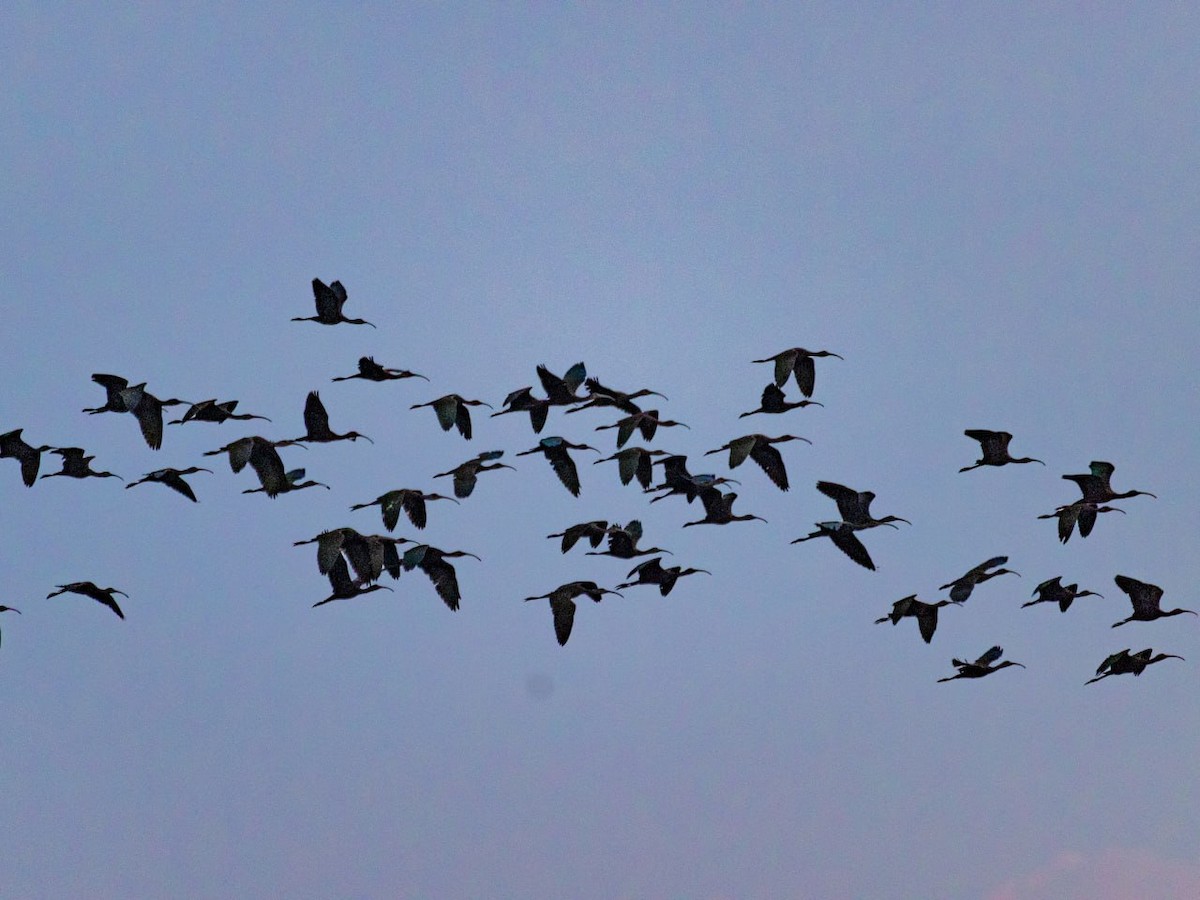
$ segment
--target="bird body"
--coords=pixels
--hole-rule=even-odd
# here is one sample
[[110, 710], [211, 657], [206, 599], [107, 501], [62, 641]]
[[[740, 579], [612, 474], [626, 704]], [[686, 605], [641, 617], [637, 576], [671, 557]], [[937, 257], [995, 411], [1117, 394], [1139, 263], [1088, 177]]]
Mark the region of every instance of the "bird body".
[[210, 422], [220, 424], [231, 419], [241, 421], [258, 419], [270, 422], [269, 418], [259, 415], [236, 413], [235, 409], [240, 401], [234, 400], [219, 402], [213, 398], [192, 404], [180, 419], [170, 421], [166, 424], [184, 424], [191, 421], [204, 422]]
[[988, 560], [969, 570], [958, 578], [940, 587], [941, 590], [950, 589], [950, 600], [961, 603], [965, 602], [970, 596], [976, 586], [990, 579], [1006, 573], [1021, 576], [1013, 570], [1003, 568], [987, 571], [1006, 562], [1009, 557], [999, 556]]
[[615, 455], [593, 461], [593, 464], [616, 460], [618, 464], [619, 476], [622, 484], [627, 485], [636, 477], [643, 489], [650, 489], [653, 478], [653, 457], [669, 455], [665, 451], [657, 449], [648, 449], [644, 447], [629, 447], [618, 451]]
[[1016, 666], [1024, 668], [1022, 664], [1010, 661], [1005, 661], [996, 665], [992, 665], [1003, 653], [1002, 647], [994, 646], [973, 662], [953, 658], [952, 663], [958, 670], [956, 674], [949, 677], [938, 679], [939, 683], [955, 680], [961, 678], [980, 678], [991, 674], [1005, 667]]
[[1116, 511], [1125, 514], [1124, 509], [1100, 504], [1096, 502], [1081, 500], [1068, 505], [1058, 507], [1053, 513], [1038, 516], [1037, 519], [1058, 519], [1058, 536], [1061, 543], [1068, 542], [1077, 524], [1081, 538], [1086, 538], [1094, 528], [1099, 513]]
[[793, 540], [793, 544], [824, 537], [829, 538], [833, 544], [853, 561], [869, 570], [874, 571], [876, 567], [865, 546], [855, 534], [860, 528], [850, 523], [840, 521], [816, 522], [817, 531]]
[[577, 412], [587, 408], [606, 407], [614, 407], [630, 415], [642, 412], [641, 408], [633, 401], [640, 397], [652, 395], [667, 399], [665, 395], [648, 389], [641, 389], [632, 393], [628, 393], [609, 388], [594, 378], [587, 378], [584, 383], [589, 393], [587, 398], [572, 409], [568, 410], [568, 414]]
[[680, 577], [696, 573], [713, 574], [707, 570], [694, 568], [684, 569], [680, 566], [663, 567], [661, 557], [655, 558], [641, 562], [630, 570], [627, 577], [637, 576], [635, 580], [617, 585], [617, 590], [644, 584], [655, 585], [659, 587], [661, 596], [667, 596], [672, 590]]
[[577, 543], [582, 539], [586, 539], [594, 549], [598, 547], [610, 532], [607, 520], [594, 520], [569, 526], [563, 532], [547, 535], [548, 539], [561, 538], [561, 551], [564, 555]]
[[1059, 604], [1060, 611], [1064, 613], [1068, 610], [1075, 599], [1085, 596], [1103, 596], [1095, 592], [1087, 590], [1082, 591], [1078, 590], [1078, 584], [1062, 585], [1061, 580], [1062, 576], [1056, 576], [1041, 583], [1034, 589], [1033, 596], [1038, 598], [1022, 604], [1023, 608], [1046, 602]]
[[781, 414], [793, 409], [813, 405], [824, 406], [816, 401], [804, 400], [792, 402], [786, 400], [783, 390], [773, 384], [769, 384], [763, 389], [759, 408], [740, 414], [740, 418], [760, 413]]
[[586, 368], [583, 362], [578, 362], [571, 367], [561, 378], [553, 373], [544, 365], [538, 365], [536, 371], [545, 391], [550, 405], [572, 405], [586, 399], [577, 395], [577, 391], [586, 379]]
[[272, 481], [270, 487], [266, 482], [257, 488], [246, 489], [241, 492], [247, 494], [262, 492], [267, 494], [272, 499], [280, 494], [287, 493], [318, 486], [326, 489], [330, 489], [329, 485], [312, 480], [302, 481], [306, 472], [303, 467], [284, 472], [284, 479], [280, 482]]
[[823, 350], [811, 351], [801, 348], [791, 348], [764, 359], [753, 360], [754, 363], [774, 362], [774, 386], [782, 388], [790, 376], [794, 374], [797, 385], [804, 397], [812, 397], [815, 385], [815, 372], [814, 357], [832, 357], [843, 359], [838, 354]]
[[86, 581], [57, 586], [57, 590], [48, 594], [47, 599], [69, 592], [76, 593], [93, 599], [112, 610], [119, 618], [124, 619], [124, 614], [114, 598], [114, 593], [128, 598], [128, 594], [113, 587], [101, 588], [92, 582]]
[[644, 440], [649, 441], [653, 439], [659, 427], [671, 427], [678, 426], [688, 428], [684, 423], [668, 420], [660, 420], [658, 410], [650, 410], [630, 414], [613, 424], [598, 426], [593, 430], [599, 430], [617, 429], [617, 448], [623, 447], [636, 430], [640, 432]]
[[734, 514], [731, 509], [738, 495], [733, 492], [723, 493], [715, 487], [707, 487], [697, 494], [705, 507], [705, 518], [691, 522], [684, 523], [683, 527], [706, 524], [724, 525], [737, 521], [745, 521], [756, 520], [767, 522], [764, 518], [751, 514]]
[[53, 452], [55, 448], [47, 446], [34, 447], [23, 440], [21, 436], [23, 429], [19, 428], [0, 435], [0, 458], [12, 458], [17, 460], [21, 469], [22, 479], [27, 487], [31, 487], [36, 482], [40, 466], [41, 454], [48, 451]]
[[963, 432], [968, 437], [979, 442], [981, 446], [981, 457], [975, 464], [959, 469], [960, 473], [984, 466], [1001, 466], [1009, 464], [1016, 464], [1036, 462], [1045, 465], [1042, 460], [1031, 458], [1014, 458], [1009, 453], [1008, 447], [1013, 435], [1007, 432], [1001, 432], [979, 429], [968, 429]]
[[445, 560], [449, 559], [468, 556], [480, 560], [475, 554], [459, 550], [447, 552], [426, 544], [420, 544], [407, 551], [402, 557], [403, 565], [406, 572], [418, 567], [428, 576], [439, 596], [450, 610], [458, 611], [461, 599], [461, 595], [454, 566]]
[[192, 501], [197, 502], [195, 494], [190, 485], [184, 480], [182, 476], [203, 472], [211, 472], [213, 471], [202, 467], [190, 467], [186, 469], [164, 468], [148, 473], [141, 478], [125, 485], [126, 489], [145, 483], [160, 483], [176, 491]]
[[921, 637], [926, 643], [930, 643], [937, 627], [938, 617], [938, 610], [942, 607], [957, 602], [952, 600], [942, 600], [935, 603], [929, 603], [919, 600], [915, 594], [895, 601], [891, 613], [876, 620], [876, 625], [889, 621], [895, 626], [902, 618], [911, 617], [917, 620]]
[[121, 476], [105, 471], [96, 471], [90, 468], [90, 462], [96, 457], [86, 454], [82, 448], [74, 447], [52, 449], [49, 451], [62, 457], [62, 469], [58, 472], [46, 473], [41, 476], [42, 479], [57, 476], [63, 476], [76, 478], [97, 477], [116, 477], [121, 480]]
[[283, 446], [290, 446], [300, 444], [295, 440], [272, 441], [260, 436], [248, 436], [237, 440], [213, 451], [206, 451], [203, 456], [215, 456], [227, 452], [231, 470], [236, 474], [249, 464], [259, 478], [262, 489], [271, 498], [296, 487], [289, 479], [277, 448]]
[[839, 484], [827, 481], [820, 481], [815, 485], [821, 493], [835, 501], [842, 521], [860, 530], [901, 521], [910, 524], [906, 519], [890, 515], [879, 519], [874, 518], [870, 512], [870, 506], [876, 495], [869, 491], [860, 492]]
[[448, 394], [431, 401], [411, 405], [411, 409], [426, 407], [432, 407], [435, 411], [442, 431], [448, 431], [456, 426], [461, 436], [469, 441], [472, 437], [472, 426], [469, 407], [474, 406], [487, 406], [491, 409], [490, 404], [477, 400], [468, 400], [457, 394]]
[[303, 417], [306, 429], [306, 434], [294, 440], [298, 442], [314, 442], [325, 443], [343, 440], [349, 440], [354, 441], [361, 437], [373, 443], [372, 439], [355, 431], [339, 434], [332, 431], [329, 425], [328, 413], [317, 391], [310, 391], [307, 395]]
[[531, 385], [511, 391], [504, 400], [502, 409], [492, 413], [490, 417], [494, 417], [517, 412], [528, 412], [532, 429], [535, 434], [542, 431], [546, 422], [549, 409], [552, 404], [548, 398], [538, 398], [533, 395]]
[[145, 390], [145, 382], [120, 390], [120, 396], [128, 411], [132, 413], [138, 421], [144, 440], [151, 449], [156, 450], [161, 448], [164, 424], [162, 411], [165, 406], [185, 405], [191, 406], [190, 402], [174, 398], [163, 400]]
[[1123, 674], [1131, 674], [1137, 677], [1150, 665], [1171, 658], [1183, 660], [1182, 656], [1172, 654], [1160, 653], [1152, 656], [1153, 648], [1146, 648], [1133, 655], [1127, 648], [1107, 657], [1096, 670], [1096, 676], [1088, 680], [1085, 684], [1093, 683], [1109, 676]]
[[599, 587], [595, 581], [574, 581], [562, 585], [547, 594], [534, 596], [525, 598], [525, 602], [548, 598], [553, 616], [556, 637], [560, 646], [565, 646], [571, 634], [576, 608], [575, 599], [580, 596], [586, 596], [598, 603], [604, 594], [613, 594], [623, 596], [616, 591]]
[[561, 482], [573, 496], [579, 497], [581, 487], [577, 468], [574, 461], [569, 455], [568, 450], [590, 450], [598, 452], [595, 448], [585, 444], [575, 444], [559, 436], [552, 436], [541, 439], [538, 445], [528, 450], [517, 453], [517, 457], [541, 452], [549, 462]]
[[812, 444], [807, 438], [791, 435], [783, 435], [776, 437], [770, 437], [764, 434], [750, 434], [733, 439], [719, 448], [705, 452], [707, 456], [729, 450], [728, 465], [730, 469], [736, 468], [749, 458], [759, 465], [777, 487], [784, 491], [789, 490], [789, 482], [781, 453], [772, 444], [796, 440]]
[[[637, 545], [643, 534], [643, 526], [640, 520], [632, 520], [623, 527], [613, 525], [607, 529], [607, 549], [603, 551], [588, 551], [587, 555], [606, 555], [622, 559], [629, 559], [655, 553], [666, 553], [670, 555], [670, 551], [659, 548], [638, 549]], [[598, 542], [594, 542], [592, 546], [596, 546]]]
[[1134, 490], [1120, 493], [1114, 492], [1109, 481], [1116, 467], [1110, 462], [1094, 460], [1089, 465], [1090, 473], [1062, 475], [1062, 479], [1074, 481], [1082, 492], [1084, 501], [1090, 504], [1100, 504], [1141, 495], [1150, 496], [1157, 499], [1155, 495], [1149, 492]]
[[357, 373], [347, 376], [333, 377], [331, 381], [336, 382], [357, 379], [361, 379], [376, 382], [382, 382], [392, 380], [400, 380], [410, 378], [419, 378], [429, 381], [426, 376], [407, 370], [384, 367], [376, 362], [373, 357], [363, 356], [358, 360]]
[[1133, 609], [1131, 616], [1112, 625], [1112, 627], [1117, 627], [1133, 621], [1150, 621], [1160, 618], [1184, 614], [1198, 615], [1194, 610], [1182, 609], [1162, 610], [1160, 605], [1164, 590], [1159, 586], [1143, 582], [1125, 575], [1118, 574], [1113, 578], [1116, 584], [1130, 599]]
[[478, 474], [482, 472], [504, 468], [515, 469], [504, 463], [488, 464], [490, 460], [496, 459], [503, 455], [503, 450], [481, 452], [477, 457], [466, 461], [453, 469], [446, 472], [436, 474], [434, 477], [453, 477], [454, 493], [457, 498], [465, 498], [471, 495], [476, 485]]
[[373, 328], [377, 326], [363, 319], [352, 319], [344, 316], [343, 308], [348, 298], [347, 292], [339, 280], [327, 285], [317, 278], [312, 278], [312, 287], [317, 315], [309, 317], [293, 317], [291, 321], [313, 321], [324, 325], [353, 324], [368, 325]]
[[366, 585], [361, 579], [357, 580], [351, 579], [346, 560], [339, 554], [327, 573], [332, 591], [330, 596], [313, 604], [313, 608], [341, 599], [349, 599], [378, 590], [383, 589], [391, 591], [391, 588], [377, 583]]
[[396, 489], [388, 492], [367, 503], [354, 504], [349, 508], [353, 511], [367, 508], [374, 505], [380, 506], [383, 521], [388, 531], [393, 531], [398, 524], [400, 512], [404, 512], [415, 528], [424, 529], [427, 523], [427, 512], [426, 505], [428, 501], [444, 499], [457, 503], [457, 499], [434, 493], [427, 493], [414, 489]]

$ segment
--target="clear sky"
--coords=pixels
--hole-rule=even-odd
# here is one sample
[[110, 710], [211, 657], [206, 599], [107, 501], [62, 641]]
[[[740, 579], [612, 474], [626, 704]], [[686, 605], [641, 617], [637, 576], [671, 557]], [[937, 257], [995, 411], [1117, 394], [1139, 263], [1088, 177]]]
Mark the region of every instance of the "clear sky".
[[[1197, 414], [1200, 14], [1189, 4], [1085, 5], [1022, 3], [842, 5], [589, 4], [196, 6], [20, 4], [3, 13], [0, 159], [5, 309], [0, 431], [22, 427], [31, 443], [83, 447], [128, 481], [161, 466], [211, 465], [193, 478], [198, 505], [160, 486], [50, 478], [27, 490], [13, 461], [0, 461], [5, 580], [0, 621], [0, 893], [15, 897], [748, 897], [1045, 900], [1200, 897], [1198, 628], [1192, 616], [1109, 629], [1130, 607], [1112, 581], [1118, 572], [1163, 586], [1166, 606], [1196, 607]], [[453, 391], [490, 402], [580, 360], [606, 384], [664, 392], [663, 413], [692, 427], [662, 431], [653, 443], [741, 481], [736, 509], [769, 521], [681, 529], [701, 512], [677, 499], [654, 504], [582, 453], [583, 496], [572, 499], [539, 457], [513, 457], [536, 443], [525, 416], [476, 417], [470, 443], [409, 406]], [[432, 503], [425, 533], [402, 523], [395, 533], [481, 556], [458, 563], [463, 609], [450, 613], [419, 572], [367, 597], [309, 608], [330, 590], [302, 539], [338, 525], [381, 532], [378, 514], [347, 509], [395, 487], [445, 488], [431, 476], [491, 448], [518, 468], [485, 476], [463, 504]], [[586, 519], [637, 519], [678, 565], [707, 568], [664, 598], [645, 586], [580, 607], [569, 645], [556, 645], [547, 604], [520, 602], [576, 578], [615, 586], [632, 564], [560, 551], [545, 535]], [[268, 499], [205, 452], [245, 434], [297, 437], [306, 392], [319, 388], [335, 427], [375, 438], [283, 452], [331, 487]], [[131, 416], [81, 414], [104, 400], [90, 373], [116, 372], [164, 397], [233, 399], [274, 421], [169, 427], [161, 452], [147, 449]], [[826, 541], [788, 543], [837, 513], [813, 486], [821, 478], [876, 492], [875, 511], [914, 523], [863, 535], [879, 570], [859, 569]], [[1115, 488], [1151, 490], [1064, 547], [1039, 515], [1079, 494], [1060, 477], [1096, 459], [1113, 461]], [[751, 361], [797, 345], [843, 355], [818, 362], [814, 408], [744, 420], [771, 374]], [[928, 647], [910, 623], [873, 625], [904, 594], [939, 599], [938, 586], [997, 554], [1019, 573], [982, 585], [964, 608], [949, 607]], [[811, 438], [782, 446], [793, 490], [780, 493], [752, 463], [732, 473], [709, 450], [753, 430]], [[979, 455], [963, 428], [1011, 430], [1014, 453], [1048, 463], [957, 473]], [[379, 328], [289, 322], [312, 313], [311, 278], [345, 283], [348, 312]], [[553, 411], [545, 431], [612, 451], [611, 413]], [[1084, 687], [1109, 652], [1150, 646], [1188, 658]], [[1102, 594], [1070, 609], [1019, 608], [1039, 581], [1056, 575]], [[427, 375], [431, 382], [330, 383], [364, 355]], [[935, 682], [995, 643], [1023, 665], [978, 681]], [[126, 590], [124, 622], [83, 596], [44, 597], [57, 585], [85, 579]]]

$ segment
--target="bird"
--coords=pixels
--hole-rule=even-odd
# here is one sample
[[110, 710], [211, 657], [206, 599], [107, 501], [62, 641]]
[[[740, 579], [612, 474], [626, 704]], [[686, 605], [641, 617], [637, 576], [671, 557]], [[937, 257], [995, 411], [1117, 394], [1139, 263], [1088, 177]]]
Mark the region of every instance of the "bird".
[[686, 424], [671, 420], [660, 420], [658, 410], [651, 410], [631, 414], [611, 424], [595, 427], [596, 431], [612, 429], [618, 429], [616, 445], [618, 449], [624, 446], [635, 431], [640, 431], [644, 440], [649, 441], [653, 439], [659, 427], [671, 427], [678, 426], [690, 429]]
[[815, 387], [815, 372], [814, 357], [832, 357], [844, 359], [837, 354], [826, 350], [811, 351], [801, 348], [792, 348], [761, 360], [753, 360], [754, 363], [762, 363], [775, 362], [774, 381], [775, 386], [782, 388], [789, 376], [794, 373], [796, 383], [804, 397], [811, 397]]
[[941, 586], [940, 590], [950, 589], [950, 600], [961, 603], [967, 600], [976, 586], [990, 579], [1006, 573], [1020, 576], [1018, 572], [1005, 568], [996, 569], [992, 571], [987, 571], [1001, 565], [1007, 561], [1008, 556], [999, 556], [988, 560], [972, 568], [958, 578]]
[[684, 569], [679, 566], [663, 567], [661, 556], [641, 562], [630, 570], [627, 577], [637, 576], [636, 580], [616, 585], [617, 590], [644, 584], [655, 585], [659, 587], [661, 596], [667, 596], [674, 587], [678, 579], [687, 575], [700, 573], [713, 574], [707, 570], [695, 568]]
[[545, 391], [550, 405], [572, 405], [588, 398], [578, 396], [577, 391], [586, 379], [586, 368], [583, 362], [578, 362], [569, 368], [561, 378], [552, 373], [545, 365], [537, 365], [536, 371]]
[[671, 551], [656, 547], [638, 550], [637, 545], [643, 534], [643, 526], [640, 520], [631, 520], [623, 528], [614, 524], [607, 530], [607, 549], [603, 551], [588, 551], [586, 555], [606, 555], [622, 559], [631, 559], [639, 556], [650, 555], [656, 553], [665, 553], [672, 556]]
[[939, 683], [954, 680], [960, 678], [980, 678], [993, 673], [1008, 666], [1017, 666], [1025, 668], [1022, 664], [1010, 661], [1005, 661], [994, 666], [992, 665], [1003, 653], [1002, 647], [994, 646], [973, 662], [953, 659], [952, 663], [958, 670], [955, 675], [945, 678], [938, 679]]
[[598, 547], [609, 533], [609, 523], [605, 520], [596, 520], [568, 526], [563, 532], [547, 535], [547, 539], [561, 538], [561, 553], [566, 554], [580, 539], [586, 539], [594, 549]]
[[722, 525], [737, 521], [745, 521], [756, 520], [767, 522], [765, 518], [751, 514], [733, 514], [732, 506], [738, 495], [732, 492], [723, 493], [715, 487], [708, 487], [699, 491], [698, 495], [705, 508], [705, 517], [696, 521], [685, 523], [682, 527], [706, 524]]
[[19, 613], [17, 614], [22, 614], [20, 610], [6, 605], [0, 605], [0, 613], [9, 611]]
[[650, 449], [638, 446], [625, 448], [613, 455], [594, 461], [593, 465], [614, 460], [618, 461], [618, 472], [622, 484], [627, 485], [636, 477], [643, 489], [651, 489], [653, 477], [653, 456], [666, 456], [668, 452], [658, 449]]
[[317, 555], [318, 571], [325, 576], [330, 572], [336, 561], [341, 555], [344, 544], [356, 541], [364, 541], [365, 537], [351, 527], [342, 527], [323, 531], [312, 538], [300, 540], [293, 542], [293, 546], [302, 546], [315, 543], [317, 547]]
[[339, 554], [327, 573], [332, 591], [330, 596], [313, 604], [313, 608], [340, 599], [348, 599], [382, 589], [392, 591], [390, 587], [377, 583], [373, 583], [367, 586], [360, 580], [351, 580], [346, 560]]
[[146, 474], [141, 478], [125, 485], [126, 489], [145, 483], [160, 483], [176, 491], [192, 501], [197, 502], [194, 491], [182, 476], [202, 472], [212, 473], [212, 470], [206, 468], [193, 466], [186, 469], [168, 468], [159, 469]]
[[541, 452], [548, 460], [559, 479], [572, 495], [578, 497], [581, 489], [577, 468], [575, 463], [568, 454], [568, 450], [586, 450], [599, 451], [589, 445], [573, 443], [560, 436], [550, 436], [540, 440], [538, 445], [528, 450], [515, 453], [517, 457]]
[[84, 456], [85, 452], [82, 448], [75, 447], [53, 448], [49, 451], [62, 457], [62, 467], [60, 471], [48, 473], [41, 475], [42, 479], [57, 476], [64, 476], [76, 478], [97, 477], [115, 477], [121, 480], [125, 480], [121, 476], [105, 471], [96, 471], [90, 468], [90, 463], [94, 456]]
[[1104, 597], [1099, 593], [1087, 590], [1082, 591], [1078, 590], [1078, 584], [1062, 585], [1061, 580], [1062, 576], [1056, 576], [1039, 584], [1035, 589], [1032, 596], [1038, 598], [1022, 604], [1023, 608], [1046, 602], [1059, 604], [1060, 611], [1064, 613], [1068, 610], [1075, 599], [1085, 596], [1093, 596]]
[[517, 412], [528, 412], [532, 429], [535, 433], [540, 433], [544, 427], [547, 419], [549, 409], [552, 404], [548, 398], [538, 398], [533, 395], [531, 386], [526, 386], [515, 390], [509, 393], [502, 404], [504, 408], [492, 413], [490, 417], [494, 417]]
[[325, 443], [343, 440], [355, 441], [360, 437], [374, 443], [372, 439], [367, 436], [356, 431], [351, 431], [344, 434], [337, 434], [330, 429], [327, 411], [317, 391], [310, 391], [307, 396], [303, 416], [306, 429], [306, 434], [294, 440], [298, 442], [316, 442]]
[[104, 388], [106, 392], [106, 401], [102, 406], [93, 408], [84, 408], [82, 412], [93, 414], [109, 412], [130, 412], [121, 392], [129, 386], [128, 380], [120, 376], [102, 373], [95, 373], [91, 375], [91, 380]]
[[272, 497], [293, 488], [277, 448], [283, 446], [303, 445], [295, 440], [272, 441], [260, 436], [248, 436], [232, 442], [216, 450], [203, 452], [203, 456], [215, 456], [227, 452], [231, 469], [235, 474], [239, 472], [248, 464], [253, 468], [265, 493]]
[[246, 489], [241, 492], [247, 494], [261, 492], [265, 493], [272, 499], [280, 494], [318, 486], [330, 490], [330, 485], [312, 480], [301, 481], [307, 472], [303, 467], [284, 472], [283, 481], [273, 479], [268, 482], [264, 482], [257, 488]]
[[1160, 606], [1161, 599], [1164, 592], [1162, 588], [1118, 573], [1114, 578], [1116, 585], [1129, 596], [1133, 609], [1131, 616], [1112, 625], [1112, 627], [1117, 627], [1133, 621], [1150, 621], [1160, 618], [1184, 614], [1198, 615], [1194, 610], [1182, 609], [1162, 610]]
[[480, 472], [506, 468], [516, 470], [511, 466], [500, 462], [489, 466], [488, 461], [497, 459], [503, 455], [504, 450], [484, 451], [476, 457], [468, 460], [451, 470], [434, 475], [433, 477], [453, 477], [454, 493], [457, 498], [465, 498], [471, 495], [476, 485], [477, 477]]
[[113, 594], [119, 594], [127, 598], [128, 594], [113, 587], [101, 588], [92, 582], [86, 581], [55, 586], [59, 589], [48, 594], [47, 599], [68, 592], [77, 593], [95, 600], [109, 608], [121, 619], [125, 618], [124, 614], [115, 600]]
[[[854, 533], [860, 529], [855, 525], [840, 521], [814, 522], [818, 530], [807, 535], [793, 540], [793, 544], [827, 536], [834, 545], [856, 563], [873, 572], [876, 568], [865, 546]], [[889, 527], [895, 527], [888, 522]]]
[[317, 278], [312, 278], [312, 285], [317, 315], [309, 317], [293, 317], [291, 321], [313, 321], [324, 325], [351, 324], [368, 325], [375, 329], [374, 324], [365, 320], [346, 318], [343, 313], [343, 307], [347, 300], [347, 292], [339, 280], [327, 285]]
[[402, 559], [397, 548], [399, 544], [417, 543], [405, 538], [398, 538], [382, 535], [363, 535], [352, 529], [342, 529], [343, 533], [339, 549], [353, 570], [359, 582], [365, 584], [377, 581], [385, 571], [394, 579], [398, 579], [402, 571]]
[[439, 596], [450, 610], [457, 611], [461, 600], [461, 595], [454, 567], [446, 559], [468, 556], [480, 560], [475, 554], [459, 550], [448, 552], [422, 543], [408, 550], [403, 556], [403, 565], [406, 572], [418, 567], [428, 576]]
[[792, 409], [813, 405], [824, 406], [817, 401], [803, 400], [792, 402], [786, 400], [782, 389], [773, 384], [769, 384], [763, 389], [759, 408], [740, 414], [739, 418], [761, 413], [781, 414]]
[[958, 604], [952, 600], [942, 600], [935, 603], [929, 603], [919, 600], [915, 594], [896, 600], [890, 613], [876, 620], [876, 625], [889, 621], [895, 626], [903, 617], [911, 617], [917, 620], [921, 636], [926, 643], [930, 643], [937, 627], [939, 609], [950, 604]]
[[628, 414], [635, 414], [641, 412], [641, 408], [633, 401], [639, 397], [650, 396], [657, 396], [665, 400], [669, 399], [664, 394], [644, 388], [634, 392], [628, 393], [609, 388], [594, 378], [587, 378], [584, 383], [589, 393], [587, 398], [572, 409], [566, 410], [568, 414], [577, 412], [584, 409], [602, 407], [613, 407], [619, 409]]
[[426, 376], [407, 370], [384, 367], [377, 363], [373, 357], [363, 356], [358, 359], [358, 371], [354, 374], [347, 376], [334, 377], [330, 380], [336, 382], [357, 379], [379, 382], [412, 378], [419, 378], [429, 381]]
[[487, 406], [491, 408], [490, 404], [477, 400], [467, 400], [457, 394], [452, 393], [425, 403], [414, 404], [409, 408], [434, 407], [440, 425], [443, 431], [447, 431], [456, 426], [459, 432], [465, 439], [470, 440], [472, 436], [472, 429], [469, 406]]
[[1068, 543], [1077, 523], [1081, 538], [1086, 538], [1093, 529], [1099, 513], [1116, 511], [1125, 514], [1124, 509], [1081, 500], [1067, 505], [1058, 507], [1055, 512], [1038, 516], [1037, 519], [1058, 519], [1058, 536], [1061, 543]]
[[1183, 660], [1182, 656], [1164, 653], [1159, 653], [1152, 656], [1153, 648], [1146, 648], [1136, 654], [1131, 654], [1127, 648], [1107, 657], [1096, 670], [1096, 676], [1088, 680], [1084, 684], [1090, 684], [1112, 675], [1127, 674], [1133, 674], [1136, 678], [1150, 665], [1166, 659], [1173, 658]]
[[624, 597], [618, 591], [601, 588], [593, 581], [574, 581], [559, 586], [549, 593], [525, 598], [525, 602], [548, 598], [553, 616], [555, 633], [559, 646], [565, 646], [571, 634], [576, 609], [575, 598], [585, 595], [598, 603], [604, 594], [613, 594]]
[[0, 435], [0, 458], [12, 458], [17, 460], [20, 466], [22, 479], [27, 487], [32, 487], [37, 479], [42, 453], [57, 449], [48, 445], [34, 447], [23, 440], [21, 436], [24, 428], [19, 428]]
[[213, 398], [192, 404], [180, 419], [172, 420], [166, 424], [184, 424], [190, 421], [220, 423], [230, 420], [246, 421], [251, 420], [262, 420], [270, 422], [269, 418], [260, 415], [238, 413], [234, 412], [240, 401], [234, 400], [219, 402]]
[[1089, 503], [1106, 503], [1114, 500], [1130, 498], [1134, 496], [1143, 495], [1157, 499], [1156, 495], [1146, 491], [1132, 490], [1121, 493], [1114, 492], [1109, 482], [1116, 467], [1111, 463], [1104, 461], [1091, 461], [1089, 465], [1090, 473], [1062, 475], [1062, 479], [1074, 481], [1079, 487], [1083, 495], [1083, 500]]
[[728, 450], [729, 456], [728, 465], [730, 469], [736, 468], [749, 458], [759, 465], [777, 487], [784, 491], [788, 491], [790, 487], [786, 470], [781, 453], [772, 444], [796, 440], [803, 441], [811, 445], [811, 441], [803, 437], [787, 434], [776, 437], [770, 437], [764, 434], [749, 434], [731, 440], [719, 448], [708, 451], [703, 455], [712, 455]]
[[427, 523], [427, 512], [426, 505], [427, 501], [446, 499], [459, 504], [457, 499], [434, 493], [426, 493], [417, 489], [396, 489], [381, 495], [371, 502], [354, 504], [349, 508], [353, 511], [376, 505], [380, 506], [383, 522], [388, 531], [393, 531], [398, 524], [400, 512], [404, 512], [415, 528], [424, 529]]
[[163, 400], [145, 390], [145, 382], [137, 385], [130, 386], [120, 391], [120, 395], [127, 408], [138, 421], [144, 440], [151, 449], [156, 450], [161, 448], [163, 433], [163, 408], [167, 406], [184, 405], [192, 406], [191, 402], [174, 398]]
[[876, 495], [869, 491], [859, 492], [840, 484], [827, 481], [818, 481], [816, 487], [822, 494], [836, 501], [842, 521], [860, 530], [896, 522], [911, 524], [908, 520], [890, 515], [876, 520], [870, 513], [870, 506]]
[[1046, 465], [1042, 460], [1031, 458], [1014, 458], [1009, 453], [1008, 447], [1013, 435], [1007, 432], [1000, 432], [981, 429], [968, 429], [963, 432], [968, 437], [981, 443], [981, 457], [975, 464], [959, 469], [960, 473], [984, 466], [1002, 466], [1008, 464], [1035, 463]]
[[707, 473], [703, 474], [693, 475], [687, 469], [686, 456], [676, 454], [666, 456], [660, 460], [655, 460], [652, 465], [663, 465], [664, 469], [663, 483], [653, 488], [647, 488], [647, 492], [658, 493], [651, 503], [676, 495], [684, 495], [689, 505], [704, 490], [726, 483], [741, 484], [736, 480]]

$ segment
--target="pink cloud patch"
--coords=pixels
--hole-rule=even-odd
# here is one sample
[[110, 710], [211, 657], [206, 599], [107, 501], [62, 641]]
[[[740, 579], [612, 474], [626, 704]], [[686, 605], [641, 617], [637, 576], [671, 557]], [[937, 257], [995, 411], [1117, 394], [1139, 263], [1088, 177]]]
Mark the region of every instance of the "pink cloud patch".
[[1071, 851], [1062, 851], [1045, 865], [1031, 873], [1011, 879], [989, 893], [986, 900], [1151, 900], [1197, 900], [1200, 896], [1200, 862], [1164, 858], [1146, 850], [1123, 848], [1111, 848], [1089, 856]]

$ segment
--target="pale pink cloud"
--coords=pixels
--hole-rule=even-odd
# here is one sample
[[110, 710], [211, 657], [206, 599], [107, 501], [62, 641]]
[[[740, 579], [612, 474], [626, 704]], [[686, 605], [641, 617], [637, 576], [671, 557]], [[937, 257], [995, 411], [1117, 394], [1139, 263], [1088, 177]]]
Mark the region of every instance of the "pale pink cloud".
[[1200, 896], [1200, 861], [1169, 859], [1146, 850], [1129, 848], [1111, 848], [1089, 855], [1063, 850], [1036, 871], [1009, 879], [987, 895], [987, 900], [1197, 900]]

